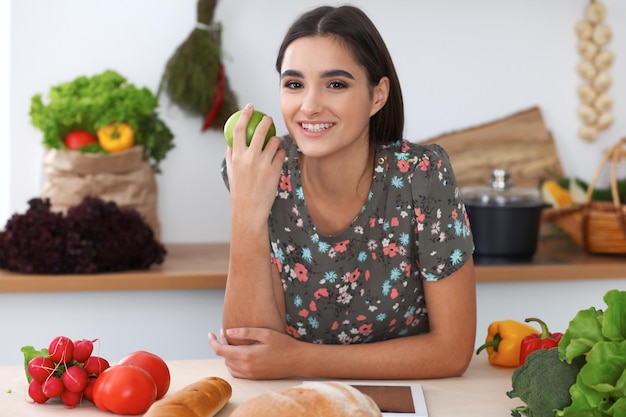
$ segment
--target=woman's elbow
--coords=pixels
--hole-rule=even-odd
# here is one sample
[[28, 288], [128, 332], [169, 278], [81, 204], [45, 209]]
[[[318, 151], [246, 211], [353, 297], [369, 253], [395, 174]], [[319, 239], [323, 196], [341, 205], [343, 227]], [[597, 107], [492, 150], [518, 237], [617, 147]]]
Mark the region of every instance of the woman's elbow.
[[470, 365], [473, 354], [473, 347], [468, 351], [459, 352], [458, 356], [456, 357], [451, 365], [450, 372], [450, 376], [460, 376], [466, 372]]
[[446, 349], [446, 359], [441, 364], [439, 377], [454, 377], [463, 375], [469, 367], [474, 353], [474, 344], [464, 343], [456, 343], [448, 349]]

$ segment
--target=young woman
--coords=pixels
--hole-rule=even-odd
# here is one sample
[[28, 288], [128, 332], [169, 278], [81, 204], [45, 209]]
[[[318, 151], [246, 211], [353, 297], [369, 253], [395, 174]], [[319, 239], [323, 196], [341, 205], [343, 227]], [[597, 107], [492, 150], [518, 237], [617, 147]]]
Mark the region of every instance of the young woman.
[[295, 376], [308, 377], [375, 379], [432, 378], [459, 375], [465, 371], [473, 353], [476, 325], [476, 309], [472, 237], [467, 217], [447, 154], [438, 145], [422, 146], [402, 139], [404, 121], [401, 89], [390, 55], [375, 26], [361, 10], [350, 6], [317, 8], [301, 16], [290, 28], [279, 50], [276, 65], [280, 78], [280, 102], [289, 137], [273, 137], [263, 149], [263, 139], [273, 120], [266, 116], [257, 128], [250, 146], [246, 146], [245, 129], [254, 108], [247, 104], [235, 128], [233, 148], [226, 151], [224, 175], [230, 190], [232, 204], [231, 251], [223, 314], [224, 331], [219, 335], [209, 334], [209, 343], [216, 354], [223, 357], [232, 375], [243, 378], [271, 379]]

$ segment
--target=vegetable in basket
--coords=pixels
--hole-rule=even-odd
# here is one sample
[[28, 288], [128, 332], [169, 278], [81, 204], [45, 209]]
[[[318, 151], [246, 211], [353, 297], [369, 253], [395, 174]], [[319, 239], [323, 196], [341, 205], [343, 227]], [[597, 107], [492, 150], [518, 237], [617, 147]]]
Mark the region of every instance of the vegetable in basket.
[[[134, 133], [134, 145], [142, 145], [145, 149], [145, 159], [150, 161], [155, 173], [160, 173], [160, 163], [174, 146], [172, 133], [156, 112], [158, 105], [157, 97], [146, 87], [139, 88], [131, 83], [116, 71], [109, 69], [92, 77], [80, 76], [69, 82], [62, 83], [50, 88], [46, 102], [41, 94], [35, 94], [31, 99], [30, 114], [32, 124], [43, 132], [43, 144], [46, 149], [67, 149], [64, 140], [69, 133], [79, 130], [95, 133], [101, 128], [113, 124], [125, 123], [131, 127]], [[103, 147], [93, 144], [79, 148], [81, 152], [104, 153]]]
[[101, 147], [109, 153], [114, 153], [126, 150], [134, 146], [134, 131], [132, 127], [125, 123], [112, 123], [108, 125], [101, 127], [97, 130], [98, 141]]

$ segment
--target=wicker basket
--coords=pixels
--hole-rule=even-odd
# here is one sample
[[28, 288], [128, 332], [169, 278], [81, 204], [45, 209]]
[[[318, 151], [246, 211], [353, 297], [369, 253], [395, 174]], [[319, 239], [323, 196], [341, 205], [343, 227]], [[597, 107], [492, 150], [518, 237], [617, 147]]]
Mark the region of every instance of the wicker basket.
[[[626, 156], [626, 136], [605, 153], [602, 160], [598, 166], [588, 187], [585, 203], [572, 207], [547, 209], [544, 213], [544, 218], [554, 222], [562, 229], [581, 247], [588, 253], [605, 254], [626, 254], [626, 205], [621, 203], [617, 185], [617, 167], [620, 160]], [[592, 193], [603, 168], [608, 162], [610, 166], [610, 183], [612, 195], [612, 202], [595, 201], [591, 200]]]

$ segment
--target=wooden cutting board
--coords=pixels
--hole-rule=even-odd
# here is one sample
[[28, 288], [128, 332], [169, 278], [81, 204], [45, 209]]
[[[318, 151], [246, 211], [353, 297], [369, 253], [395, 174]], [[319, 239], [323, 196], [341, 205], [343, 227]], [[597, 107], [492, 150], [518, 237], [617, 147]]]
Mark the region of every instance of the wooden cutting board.
[[515, 186], [528, 187], [537, 187], [541, 178], [546, 178], [555, 175], [563, 175], [562, 167], [552, 135], [545, 125], [539, 107], [534, 107], [503, 118], [473, 127], [445, 134], [420, 142], [425, 144], [438, 143], [449, 153], [458, 183], [461, 188], [470, 185], [485, 185], [490, 181], [492, 169], [509, 169]]

